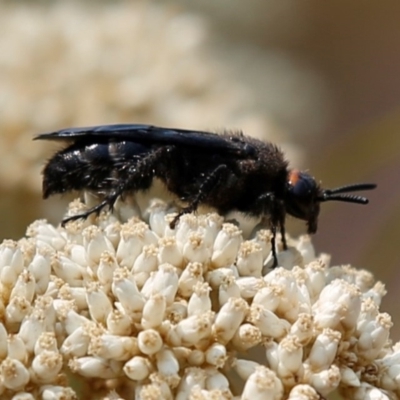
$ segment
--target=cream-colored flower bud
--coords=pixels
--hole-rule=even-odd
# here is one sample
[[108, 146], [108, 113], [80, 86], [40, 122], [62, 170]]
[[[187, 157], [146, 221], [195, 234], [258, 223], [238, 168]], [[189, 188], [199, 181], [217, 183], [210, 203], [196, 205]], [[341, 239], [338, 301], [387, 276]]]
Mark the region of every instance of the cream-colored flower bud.
[[133, 264], [132, 271], [135, 274], [144, 272], [149, 273], [157, 269], [158, 261], [158, 248], [154, 243], [149, 245], [145, 245]]
[[159, 244], [158, 263], [161, 264], [167, 263], [177, 267], [181, 266], [183, 261], [183, 257], [181, 252], [178, 247], [177, 242], [175, 237], [171, 236], [167, 236], [159, 239], [158, 246]]
[[157, 382], [151, 382], [153, 383], [142, 385], [136, 385], [135, 390], [135, 397], [133, 398], [140, 399], [158, 399], [173, 400], [174, 398], [172, 394], [171, 390], [168, 385], [164, 382], [161, 383]]
[[166, 309], [166, 301], [164, 296], [160, 294], [153, 294], [145, 303], [142, 316], [141, 323], [142, 327], [145, 329], [155, 328], [159, 326], [163, 321]]
[[31, 313], [22, 323], [18, 335], [24, 342], [28, 351], [30, 352], [33, 351], [36, 342], [40, 336], [45, 330], [44, 325], [44, 321], [40, 318], [34, 313]]
[[192, 366], [201, 366], [205, 361], [205, 354], [203, 351], [194, 349], [196, 350], [194, 350], [191, 351], [187, 358], [188, 363]]
[[219, 305], [221, 306], [228, 302], [230, 298], [240, 298], [241, 296], [241, 292], [236, 280], [233, 276], [227, 276], [223, 281], [219, 288], [218, 293], [218, 297]]
[[194, 315], [198, 315], [210, 311], [212, 306], [210, 296], [211, 289], [207, 282], [201, 283], [197, 282], [193, 288], [193, 293], [190, 297], [187, 308], [188, 314], [190, 316]]
[[44, 385], [41, 387], [42, 391], [41, 398], [44, 400], [76, 400], [77, 398], [77, 394], [71, 388], [67, 387], [51, 385]]
[[9, 295], [17, 280], [20, 272], [18, 272], [18, 270], [12, 266], [8, 265], [6, 265], [1, 269], [0, 274], [0, 282], [2, 286], [2, 291], [7, 299], [9, 298]]
[[339, 384], [341, 379], [340, 370], [337, 365], [332, 365], [327, 369], [323, 370], [319, 372], [313, 373], [310, 371], [306, 373], [305, 377], [307, 382], [316, 389], [318, 393], [323, 396], [326, 396], [337, 388]]
[[33, 315], [39, 320], [42, 321], [44, 327], [46, 331], [52, 331], [56, 322], [56, 311], [54, 305], [54, 299], [49, 296], [41, 296], [36, 299], [35, 304], [33, 311]]
[[278, 307], [281, 302], [281, 298], [283, 297], [283, 289], [277, 285], [270, 283], [266, 283], [263, 288], [260, 284], [260, 290], [257, 291], [254, 296], [253, 303], [251, 304], [256, 304], [261, 306], [264, 308], [274, 312]]
[[[0, 245], [0, 276], [3, 277], [3, 269], [7, 269], [9, 271], [13, 271], [16, 279], [23, 270], [24, 268], [24, 258], [20, 248], [18, 247], [18, 243], [12, 240], [4, 240]], [[8, 283], [7, 274], [1, 279], [2, 283], [4, 278], [4, 283]]]
[[108, 330], [110, 334], [123, 336], [126, 335], [130, 335], [132, 332], [132, 321], [129, 316], [122, 312], [118, 310], [113, 310], [107, 317], [106, 325]]
[[243, 359], [236, 359], [234, 364], [234, 368], [240, 377], [241, 378], [245, 381], [249, 378], [249, 376], [255, 372], [256, 368], [260, 366], [260, 364], [254, 361]]
[[[300, 252], [294, 247], [288, 247], [287, 250], [281, 250], [277, 249], [278, 253], [277, 252], [278, 266], [287, 270], [291, 270], [295, 266], [304, 267], [304, 261], [302, 256]], [[264, 267], [271, 267], [273, 263], [272, 251], [264, 263]], [[278, 247], [281, 245], [279, 242]]]
[[32, 364], [32, 369], [35, 374], [37, 379], [44, 383], [50, 383], [54, 382], [62, 367], [62, 356], [58, 352], [50, 351], [43, 351], [33, 359]]
[[350, 388], [346, 388], [342, 391], [346, 398], [354, 400], [391, 400], [396, 398], [395, 394], [391, 395], [387, 393], [379, 388], [375, 387], [370, 384], [366, 382], [362, 382], [360, 386], [355, 388], [351, 387]]
[[240, 245], [242, 241], [242, 238], [240, 229], [234, 225], [230, 223], [226, 223], [222, 225], [222, 230], [218, 234], [215, 240], [213, 248], [212, 258], [211, 258], [214, 268], [226, 267], [234, 263], [236, 259]]
[[183, 299], [179, 301], [176, 301], [166, 308], [165, 317], [164, 321], [162, 322], [166, 322], [168, 321], [172, 323], [177, 324], [188, 316], [187, 306], [187, 302]]
[[[64, 284], [59, 290], [58, 295], [59, 299], [62, 299], [72, 301], [77, 310], [82, 311], [88, 309], [87, 294], [86, 287], [72, 287], [68, 284]], [[98, 285], [98, 282], [95, 283]], [[93, 283], [95, 282], [90, 282]]]
[[301, 384], [293, 387], [293, 388], [290, 392], [288, 399], [289, 400], [318, 400], [321, 398], [319, 394], [317, 392], [312, 386], [305, 384]]
[[195, 367], [190, 367], [185, 369], [185, 372], [178, 387], [177, 391], [176, 400], [184, 400], [189, 398], [192, 390], [196, 386], [202, 389], [205, 389], [205, 384], [207, 377], [206, 371], [203, 369]]
[[[168, 223], [166, 220], [166, 216], [168, 212], [168, 205], [165, 201], [158, 199], [152, 199], [149, 206], [146, 210], [146, 214], [148, 215], [149, 225], [152, 231], [154, 231], [159, 237], [163, 237], [165, 232], [167, 228]], [[167, 262], [169, 261], [164, 261]]]
[[217, 368], [208, 367], [206, 370], [207, 376], [205, 384], [205, 388], [210, 391], [213, 390], [219, 390], [223, 391], [228, 390], [229, 392], [229, 382], [225, 375], [224, 375], [220, 372], [219, 372]]
[[142, 294], [147, 298], [154, 294], [160, 294], [164, 296], [167, 304], [168, 305], [172, 304], [175, 298], [176, 293], [178, 289], [178, 276], [175, 267], [169, 264], [163, 264], [159, 266], [157, 271], [152, 273], [150, 279], [146, 282], [141, 291]]
[[320, 294], [319, 298], [313, 306], [313, 311], [316, 325], [322, 328], [330, 328], [338, 330], [351, 332], [355, 328], [361, 309], [361, 293], [357, 287], [340, 279], [336, 279], [324, 288]]
[[381, 305], [383, 297], [387, 294], [387, 292], [383, 283], [378, 281], [373, 286], [373, 287], [366, 291], [363, 295], [364, 298], [371, 298], [378, 307]]
[[10, 327], [14, 325], [15, 329], [21, 323], [23, 319], [31, 313], [32, 308], [31, 304], [28, 300], [23, 297], [15, 296], [10, 301], [5, 310], [5, 317], [6, 325]]
[[35, 400], [35, 396], [34, 398], [33, 394], [25, 392], [19, 392], [19, 393], [15, 395], [10, 399], [13, 400]]
[[124, 336], [119, 336], [107, 334], [103, 334], [98, 336], [91, 336], [88, 350], [88, 354], [93, 355], [108, 360], [126, 361], [139, 353], [138, 344], [138, 340], [136, 337]]
[[101, 288], [99, 283], [92, 282], [86, 286], [86, 298], [91, 318], [98, 323], [105, 324], [107, 317], [112, 312], [113, 306], [108, 296], [104, 292]]
[[87, 272], [85, 268], [81, 265], [62, 255], [58, 254], [52, 257], [51, 264], [52, 269], [57, 277], [61, 278], [64, 282], [69, 284], [72, 287], [78, 287], [82, 286], [82, 280], [87, 276]]
[[141, 352], [145, 354], [150, 355], [154, 354], [160, 350], [163, 344], [163, 340], [158, 331], [152, 329], [148, 329], [143, 331], [139, 332], [137, 340], [138, 347]]
[[392, 354], [389, 354], [379, 360], [375, 361], [376, 366], [377, 366], [379, 371], [378, 375], [379, 381], [379, 385], [382, 389], [387, 390], [394, 391], [398, 391], [400, 379], [400, 352], [398, 348], [398, 344], [396, 344], [397, 347]]
[[90, 341], [90, 338], [87, 331], [84, 327], [80, 326], [73, 331], [64, 341], [60, 349], [60, 352], [65, 355], [67, 359], [71, 357], [82, 357], [87, 354]]
[[205, 358], [207, 363], [217, 368], [221, 368], [224, 366], [227, 359], [227, 351], [226, 347], [221, 344], [217, 343], [213, 343], [206, 351], [205, 354]]
[[203, 274], [204, 270], [203, 264], [196, 262], [188, 263], [182, 272], [179, 278], [178, 283], [178, 290], [180, 295], [187, 298], [191, 296], [194, 288], [197, 283], [202, 283], [204, 280]]
[[298, 242], [296, 246], [297, 249], [303, 257], [304, 263], [306, 265], [311, 262], [313, 262], [316, 258], [314, 247], [311, 241], [311, 237], [308, 235], [302, 235], [301, 237], [300, 235]]
[[131, 379], [135, 381], [141, 381], [146, 379], [150, 374], [154, 368], [153, 367], [150, 361], [147, 357], [135, 356], [125, 363], [123, 370], [126, 375]]
[[290, 335], [297, 337], [300, 342], [303, 346], [307, 345], [313, 337], [313, 315], [305, 313], [300, 313], [298, 318], [295, 322], [290, 329]]
[[310, 364], [310, 368], [314, 371], [324, 370], [329, 368], [336, 356], [340, 339], [342, 335], [337, 331], [330, 329], [324, 329], [322, 333], [318, 335], [312, 346], [307, 362]]
[[190, 232], [184, 243], [182, 247], [182, 252], [183, 258], [189, 262], [197, 262], [205, 264], [209, 262], [211, 257], [212, 251], [211, 247], [205, 240], [205, 233], [203, 229], [202, 231], [198, 231]]
[[37, 355], [44, 351], [54, 351], [52, 352], [58, 351], [58, 346], [56, 338], [56, 334], [53, 332], [43, 332], [39, 337], [34, 347], [34, 354]]
[[253, 241], [246, 241], [241, 243], [238, 254], [236, 263], [238, 270], [240, 276], [246, 276], [261, 277], [262, 270], [263, 266], [262, 249], [260, 245]]
[[30, 376], [29, 372], [22, 362], [7, 357], [0, 365], [0, 373], [2, 377], [2, 385], [8, 389], [15, 391], [22, 390], [27, 383], [29, 382]]
[[185, 319], [178, 323], [173, 331], [177, 336], [182, 346], [192, 346], [198, 344], [201, 340], [210, 336], [212, 327], [212, 322], [214, 318], [214, 313], [210, 311], [199, 315], [194, 315]]
[[38, 251], [29, 265], [27, 269], [32, 275], [35, 281], [35, 293], [38, 295], [44, 294], [49, 284], [51, 271], [50, 256], [43, 255]]
[[220, 268], [213, 270], [206, 273], [206, 280], [210, 285], [213, 289], [219, 289], [220, 286], [227, 278], [233, 276], [231, 277], [237, 278], [239, 274], [236, 274], [237, 270], [230, 268]]
[[[111, 222], [106, 223], [106, 225], [102, 227], [105, 235], [112, 244], [115, 250], [117, 247], [120, 239], [121, 223], [118, 221], [113, 222], [109, 221]], [[115, 252], [116, 251], [112, 252], [114, 254]]]
[[274, 400], [281, 400], [283, 397], [284, 390], [281, 382], [273, 371], [263, 366], [259, 366], [249, 377], [245, 384], [241, 398], [244, 400], [263, 400], [267, 399]]
[[190, 393], [190, 399], [212, 400], [217, 399], [236, 399], [232, 394], [230, 390], [223, 389], [225, 390], [213, 389], [210, 390], [202, 389], [196, 385], [195, 387], [193, 387]]
[[236, 283], [240, 290], [240, 296], [245, 299], [253, 299], [259, 292], [262, 288], [266, 286], [265, 280], [261, 278], [257, 278], [250, 276], [248, 277], [241, 277], [236, 279]]
[[27, 236], [34, 237], [37, 241], [39, 246], [49, 246], [56, 250], [60, 250], [64, 248], [66, 242], [65, 238], [61, 234], [59, 230], [58, 230], [52, 225], [48, 223], [44, 220], [37, 220], [32, 223], [27, 229]]
[[[84, 316], [79, 314], [74, 310], [73, 311], [71, 302], [62, 302], [66, 309], [60, 309], [62, 308], [57, 309], [57, 313], [59, 314], [59, 318], [64, 322], [64, 326], [67, 334], [72, 334], [75, 330], [93, 322]], [[54, 302], [55, 307], [57, 307], [57, 301]]]
[[218, 341], [222, 343], [226, 343], [230, 341], [234, 336], [236, 331], [244, 320], [248, 312], [249, 307], [247, 303], [244, 299], [240, 298], [232, 298], [226, 303], [222, 306], [216, 317], [216, 319], [213, 325], [213, 333], [215, 337]]
[[296, 336], [286, 336], [278, 345], [278, 350], [277, 356], [279, 359], [279, 367], [282, 368], [290, 373], [295, 374], [299, 371], [302, 366], [303, 348], [300, 342]]
[[156, 244], [158, 240], [157, 236], [154, 232], [150, 231], [148, 225], [143, 222], [135, 222], [131, 220], [122, 225], [120, 234], [121, 238], [119, 242], [116, 254], [120, 265], [131, 268], [134, 262], [142, 250], [144, 245]]
[[270, 337], [277, 339], [283, 338], [287, 333], [290, 329], [290, 323], [285, 320], [280, 318], [272, 312], [257, 304], [253, 304], [250, 308], [250, 312], [248, 317], [248, 321], [260, 329], [261, 333], [265, 336]]
[[342, 366], [341, 368], [340, 366], [341, 379], [341, 383], [345, 384], [346, 386], [353, 387], [359, 387], [361, 384], [359, 377], [358, 378], [357, 373], [350, 368], [348, 367]]
[[363, 329], [359, 333], [359, 338], [357, 344], [357, 348], [361, 355], [366, 359], [370, 360], [374, 360], [379, 354], [382, 349], [387, 343], [389, 337], [389, 333], [390, 329], [393, 325], [390, 315], [386, 313], [380, 313], [374, 320], [370, 320], [368, 324], [363, 324]]
[[98, 226], [91, 225], [83, 230], [82, 234], [83, 238], [83, 244], [86, 250], [87, 258], [90, 267], [97, 266], [100, 260], [101, 255], [104, 251], [115, 252], [114, 248], [111, 242], [107, 238], [102, 230]]
[[308, 279], [306, 283], [311, 301], [314, 303], [322, 290], [326, 284], [326, 267], [319, 259], [310, 263], [306, 266], [304, 270], [308, 274]]
[[266, 359], [268, 363], [268, 365], [272, 370], [277, 371], [279, 366], [279, 351], [278, 353], [279, 346], [277, 342], [272, 339], [268, 339], [264, 345], [266, 350], [265, 353]]
[[213, 212], [212, 212], [205, 215], [205, 225], [207, 233], [208, 240], [210, 240], [210, 244], [214, 243], [215, 239], [217, 235], [221, 229], [224, 221], [224, 218], [217, 213]]
[[131, 274], [129, 272], [126, 268], [119, 268], [114, 272], [114, 276], [112, 286], [112, 291], [114, 295], [118, 300], [125, 313], [132, 318], [136, 317], [140, 317], [141, 312], [143, 308], [145, 301], [142, 294], [139, 291], [135, 283], [131, 278]]
[[307, 311], [311, 312], [311, 308], [307, 307], [307, 302], [309, 302], [309, 298], [305, 298], [301, 291], [298, 283], [296, 280], [296, 273], [288, 271], [282, 268], [276, 268], [264, 278], [267, 283], [270, 283], [280, 288], [279, 304], [275, 311], [278, 314], [283, 318], [291, 322], [297, 320], [299, 313]]
[[262, 256], [263, 261], [267, 258], [271, 251], [271, 244], [272, 234], [270, 230], [262, 229], [258, 230], [254, 239], [252, 239], [253, 241], [261, 246]]
[[245, 323], [240, 325], [232, 339], [232, 343], [235, 348], [240, 351], [246, 351], [251, 348], [261, 343], [262, 339], [262, 335], [260, 329], [251, 324]]
[[106, 251], [101, 254], [98, 268], [97, 269], [97, 276], [99, 281], [102, 285], [104, 287], [104, 291], [108, 292], [110, 290], [113, 278], [114, 271], [117, 269], [118, 265], [115, 257], [113, 253], [108, 251]]
[[183, 247], [187, 240], [190, 234], [199, 230], [200, 226], [200, 219], [193, 214], [185, 214], [180, 217], [179, 222], [177, 226], [175, 231], [175, 235], [178, 247], [182, 252]]
[[28, 358], [28, 354], [26, 346], [22, 338], [17, 335], [10, 335], [8, 338], [7, 342], [8, 348], [7, 352], [7, 356], [11, 359], [17, 360], [25, 364], [26, 363]]
[[[117, 200], [115, 207], [118, 211], [118, 215], [121, 221], [126, 221], [132, 219], [138, 219], [141, 215], [141, 211], [135, 196], [128, 195], [130, 196], [125, 196], [123, 200], [120, 196]], [[108, 216], [106, 213], [105, 218], [105, 223], [110, 219], [117, 218], [113, 214]], [[101, 214], [99, 219], [101, 219], [104, 214]], [[101, 222], [98, 224], [101, 226]]]
[[180, 366], [178, 361], [174, 354], [169, 348], [164, 348], [156, 354], [156, 362], [157, 368], [159, 373], [166, 377], [173, 376], [177, 376], [178, 372], [179, 372]]
[[92, 378], [111, 379], [115, 378], [120, 375], [121, 372], [119, 363], [115, 363], [111, 361], [108, 361], [98, 357], [87, 356], [85, 357], [75, 358], [69, 361], [68, 365], [72, 372], [84, 376], [82, 377]]

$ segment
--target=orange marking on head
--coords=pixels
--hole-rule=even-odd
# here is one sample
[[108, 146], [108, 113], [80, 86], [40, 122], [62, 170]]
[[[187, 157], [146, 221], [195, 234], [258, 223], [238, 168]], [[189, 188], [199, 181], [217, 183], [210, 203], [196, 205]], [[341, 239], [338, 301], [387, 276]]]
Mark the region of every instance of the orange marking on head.
[[294, 169], [289, 172], [289, 183], [293, 186], [299, 181], [300, 177], [300, 171], [296, 169]]

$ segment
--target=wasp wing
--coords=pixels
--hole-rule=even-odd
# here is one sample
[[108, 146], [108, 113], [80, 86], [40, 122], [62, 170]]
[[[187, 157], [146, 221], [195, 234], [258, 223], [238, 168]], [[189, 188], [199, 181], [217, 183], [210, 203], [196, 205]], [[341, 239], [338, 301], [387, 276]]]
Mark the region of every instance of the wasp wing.
[[88, 127], [68, 128], [53, 132], [38, 135], [34, 140], [57, 140], [70, 141], [87, 140], [95, 142], [97, 140], [108, 140], [112, 139], [116, 140], [152, 144], [177, 145], [205, 148], [217, 150], [238, 155], [248, 156], [253, 151], [249, 145], [243, 140], [241, 134], [227, 134], [219, 135], [214, 133], [192, 130], [165, 128], [150, 125], [132, 124], [113, 124]]

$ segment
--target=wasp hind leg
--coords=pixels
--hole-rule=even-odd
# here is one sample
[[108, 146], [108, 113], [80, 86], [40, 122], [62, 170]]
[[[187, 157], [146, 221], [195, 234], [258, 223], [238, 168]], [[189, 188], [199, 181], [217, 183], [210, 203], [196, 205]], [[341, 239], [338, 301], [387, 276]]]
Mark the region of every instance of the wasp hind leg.
[[181, 210], [173, 219], [170, 224], [170, 228], [174, 229], [179, 220], [182, 215], [190, 213], [196, 211], [198, 205], [202, 203], [204, 200], [210, 193], [214, 189], [223, 182], [223, 178], [227, 173], [228, 169], [225, 164], [221, 164], [210, 173], [200, 186], [198, 193], [195, 199], [186, 207]]
[[117, 184], [103, 200], [97, 205], [84, 212], [64, 218], [62, 222], [62, 226], [71, 221], [88, 218], [91, 214], [95, 214], [98, 216], [103, 209], [108, 206], [110, 211], [112, 211], [115, 203], [119, 196], [127, 192], [135, 193], [136, 191], [145, 189], [149, 187], [153, 179], [155, 166], [160, 158], [169, 148], [162, 148], [146, 155], [136, 163], [130, 165], [128, 171], [129, 171], [128, 178], [117, 181]]
[[68, 222], [74, 221], [80, 219], [86, 219], [92, 214], [98, 216], [103, 209], [108, 206], [110, 211], [112, 211], [115, 203], [117, 199], [121, 193], [120, 191], [114, 191], [105, 197], [104, 200], [97, 205], [91, 208], [84, 212], [67, 217], [62, 220], [61, 226], [65, 227]]

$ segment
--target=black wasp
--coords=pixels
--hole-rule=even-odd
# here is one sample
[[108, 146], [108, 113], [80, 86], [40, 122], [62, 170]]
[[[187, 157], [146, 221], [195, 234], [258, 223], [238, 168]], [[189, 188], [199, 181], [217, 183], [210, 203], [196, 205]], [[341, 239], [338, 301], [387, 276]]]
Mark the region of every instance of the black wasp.
[[224, 133], [220, 135], [214, 133], [177, 129], [162, 128], [149, 125], [127, 124], [116, 124], [91, 127], [65, 129], [37, 136], [36, 139], [67, 141], [69, 145], [54, 155], [44, 168], [43, 191], [44, 199], [54, 194], [77, 190], [88, 190], [105, 196], [100, 203], [86, 212], [65, 218], [62, 223], [86, 217], [93, 213], [97, 214], [107, 206], [111, 209], [119, 196], [147, 189], [151, 186], [153, 178], [159, 178], [169, 190], [187, 204], [171, 223], [171, 228], [175, 227], [181, 215], [195, 211], [199, 204], [209, 205], [222, 214], [235, 210], [253, 216], [268, 218], [272, 234], [272, 248], [275, 267], [277, 263], [275, 244], [276, 231], [280, 230], [284, 248], [286, 248], [285, 231], [285, 214], [307, 221], [308, 233], [316, 233], [321, 202], [334, 200], [362, 204], [368, 204], [367, 198], [346, 193], [351, 191], [370, 190], [376, 188], [375, 184], [356, 184], [333, 189], [322, 189], [310, 174], [296, 170], [290, 170], [282, 152], [276, 145], [237, 133]]

